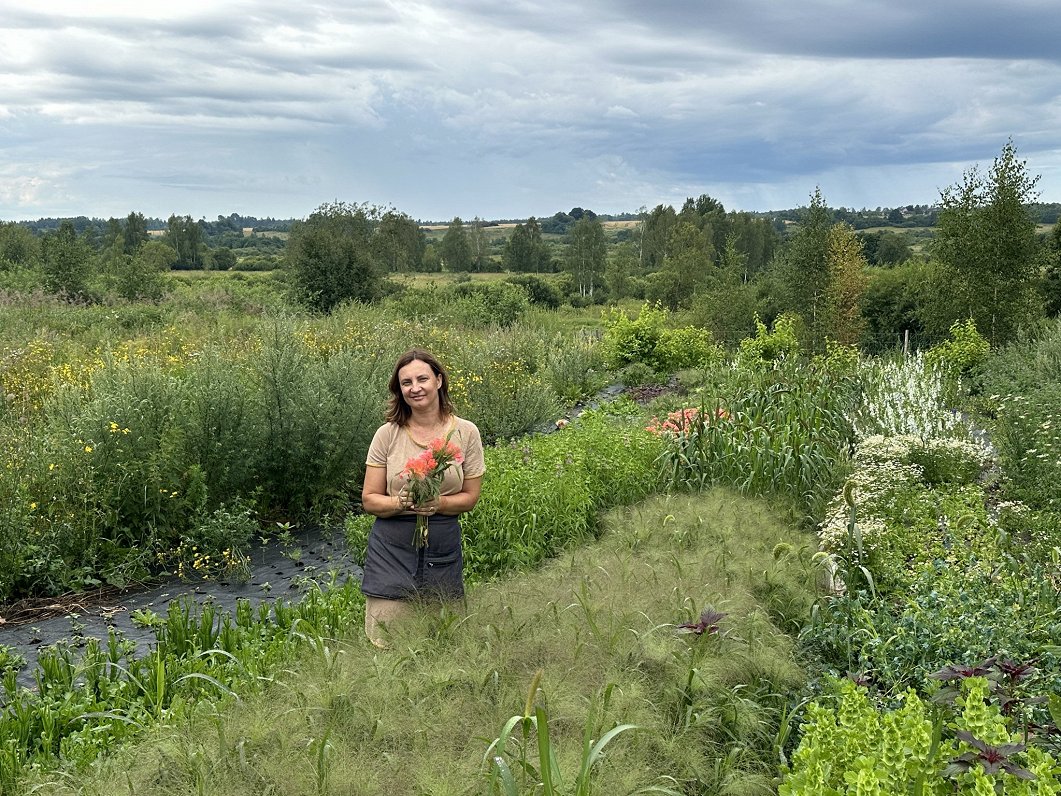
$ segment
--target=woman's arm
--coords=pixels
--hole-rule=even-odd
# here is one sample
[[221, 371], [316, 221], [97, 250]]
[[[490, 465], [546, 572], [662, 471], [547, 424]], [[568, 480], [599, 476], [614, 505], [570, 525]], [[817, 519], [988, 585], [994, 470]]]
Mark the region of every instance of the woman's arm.
[[362, 497], [362, 505], [365, 512], [383, 518], [391, 517], [399, 514], [406, 510], [404, 490], [396, 496], [387, 495], [386, 471], [385, 467], [366, 466]]
[[450, 495], [444, 495], [439, 498], [438, 514], [455, 515], [470, 511], [476, 504], [480, 496], [482, 483], [482, 476], [474, 478], [464, 478], [463, 487], [460, 492]]

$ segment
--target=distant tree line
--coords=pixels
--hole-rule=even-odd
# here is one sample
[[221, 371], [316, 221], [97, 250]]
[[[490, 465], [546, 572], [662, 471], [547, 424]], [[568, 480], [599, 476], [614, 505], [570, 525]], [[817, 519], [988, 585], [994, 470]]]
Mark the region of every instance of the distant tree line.
[[[77, 299], [91, 298], [90, 281], [129, 301], [157, 298], [164, 291], [163, 273], [172, 269], [281, 268], [294, 299], [325, 313], [344, 301], [372, 301], [405, 288], [391, 277], [403, 274], [500, 272], [532, 302], [547, 306], [600, 304], [626, 299], [647, 301], [681, 313], [725, 342], [734, 342], [787, 314], [813, 350], [824, 350], [830, 341], [876, 347], [892, 344], [905, 332], [928, 342], [945, 336], [955, 321], [971, 318], [991, 342], [1005, 342], [1040, 318], [1061, 312], [1061, 205], [1037, 203], [1036, 182], [1010, 142], [985, 174], [974, 168], [958, 184], [944, 190], [937, 205], [854, 211], [829, 208], [820, 190], [814, 190], [806, 207], [770, 214], [730, 211], [708, 194], [688, 198], [679, 208], [664, 204], [616, 217], [579, 207], [540, 220], [534, 217], [506, 223], [456, 218], [430, 229], [400, 210], [367, 204], [326, 203], [302, 220], [261, 219], [233, 214], [209, 222], [175, 215], [162, 222], [132, 211], [125, 219], [43, 219], [38, 222], [0, 223], [0, 273], [31, 272], [43, 289]], [[1047, 235], [1037, 229], [1050, 217], [1054, 226]]]

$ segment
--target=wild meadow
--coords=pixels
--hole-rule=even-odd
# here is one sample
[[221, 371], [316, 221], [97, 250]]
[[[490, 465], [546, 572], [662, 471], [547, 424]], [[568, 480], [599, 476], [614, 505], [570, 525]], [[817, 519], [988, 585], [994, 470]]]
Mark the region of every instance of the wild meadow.
[[[42, 296], [2, 304], [0, 334], [0, 599], [7, 601], [131, 584], [170, 573], [195, 580], [238, 575], [250, 537], [314, 522], [363, 547], [370, 520], [356, 511], [365, 449], [381, 415], [390, 363], [409, 344], [430, 347], [451, 367], [453, 399], [489, 441], [483, 498], [464, 523], [469, 594], [464, 605], [423, 605], [380, 652], [362, 639], [363, 601], [355, 584], [323, 579], [296, 597], [227, 615], [207, 605], [173, 604], [165, 615], [143, 617], [158, 641], [137, 654], [120, 635], [43, 653], [32, 690], [16, 685], [17, 656], [5, 651], [0, 736], [0, 787], [5, 793], [206, 794], [452, 793], [457, 794], [1058, 793], [1061, 783], [1061, 519], [1055, 485], [1061, 465], [1061, 330], [991, 349], [965, 327], [923, 354], [866, 357], [849, 345], [809, 353], [783, 320], [726, 350], [683, 316], [646, 303], [609, 311], [535, 308], [501, 283], [458, 292], [422, 286], [373, 305], [347, 304], [324, 316], [292, 309], [257, 278], [181, 287], [165, 303], [76, 306]], [[600, 389], [618, 382], [634, 388], [613, 401], [595, 400]]]

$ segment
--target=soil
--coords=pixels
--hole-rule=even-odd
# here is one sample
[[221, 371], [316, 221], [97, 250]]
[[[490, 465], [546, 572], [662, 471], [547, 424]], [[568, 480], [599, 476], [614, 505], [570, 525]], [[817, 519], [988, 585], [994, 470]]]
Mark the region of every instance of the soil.
[[263, 601], [272, 601], [287, 595], [294, 601], [311, 581], [328, 582], [334, 574], [339, 583], [350, 577], [360, 581], [362, 572], [359, 563], [361, 552], [348, 550], [341, 531], [329, 532], [319, 528], [307, 528], [295, 534], [293, 541], [283, 545], [274, 540], [257, 544], [251, 551], [251, 576], [244, 582], [207, 580], [193, 582], [171, 579], [149, 586], [123, 590], [113, 589], [82, 593], [44, 600], [27, 601], [0, 607], [0, 642], [25, 658], [27, 663], [19, 673], [19, 684], [34, 687], [37, 656], [40, 649], [63, 641], [80, 648], [90, 637], [106, 641], [110, 628], [137, 644], [137, 654], [147, 654], [155, 641], [154, 631], [132, 621], [133, 613], [144, 608], [165, 617], [170, 601], [188, 598], [197, 603], [212, 602], [229, 611], [234, 611], [238, 599], [246, 599], [254, 606]]

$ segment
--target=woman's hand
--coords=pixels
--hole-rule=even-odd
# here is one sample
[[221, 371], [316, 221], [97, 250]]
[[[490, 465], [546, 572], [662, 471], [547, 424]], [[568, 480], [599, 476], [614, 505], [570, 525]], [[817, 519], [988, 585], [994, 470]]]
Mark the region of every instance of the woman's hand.
[[365, 511], [378, 517], [385, 518], [393, 517], [411, 509], [412, 505], [412, 498], [406, 485], [397, 494], [388, 494], [385, 467], [366, 467], [365, 479], [362, 494], [362, 505]]
[[413, 512], [419, 515], [426, 516], [431, 516], [435, 514], [439, 511], [441, 503], [441, 498], [437, 496], [419, 505], [411, 505], [410, 507]]

